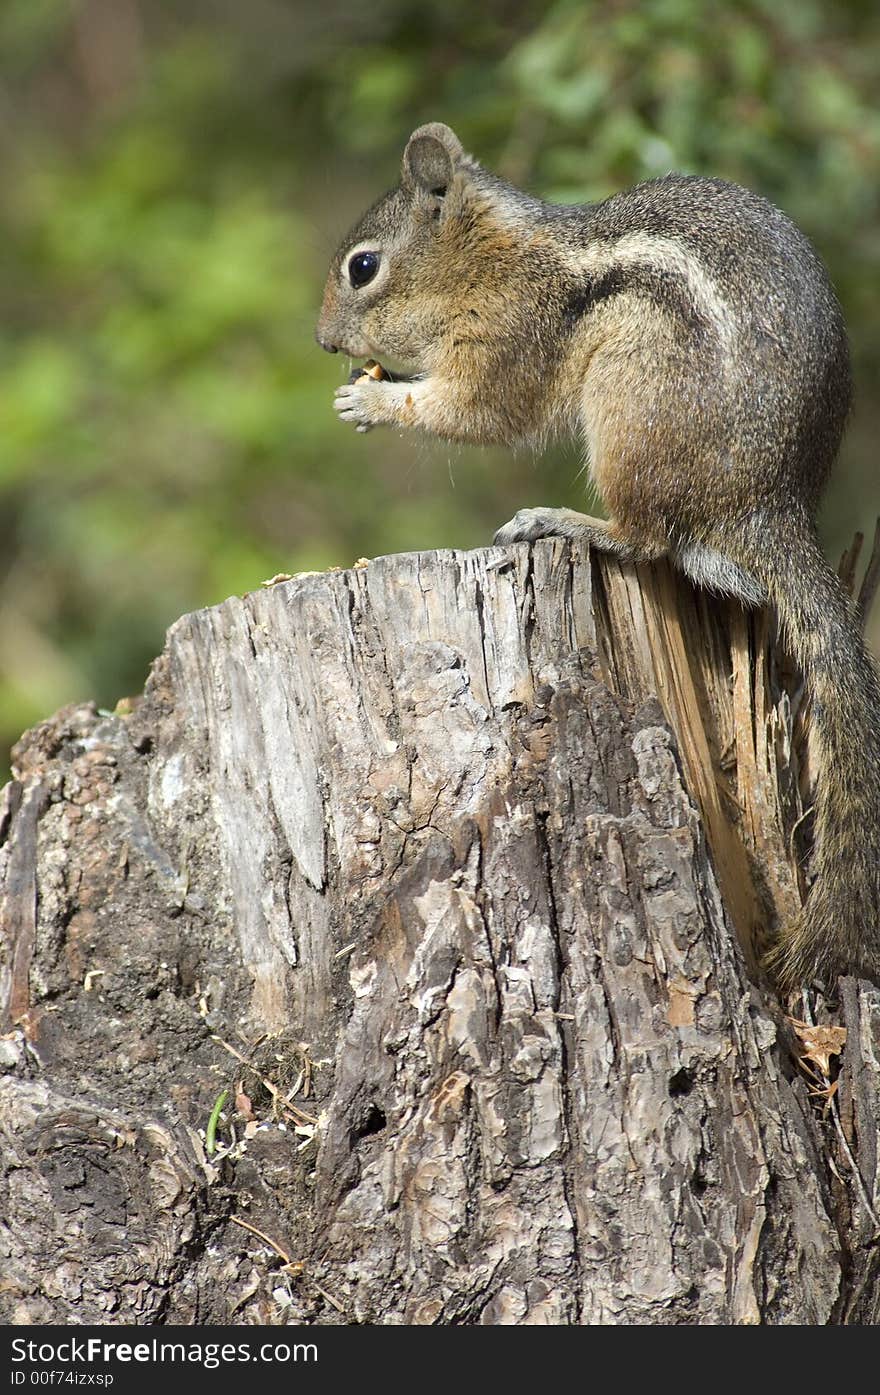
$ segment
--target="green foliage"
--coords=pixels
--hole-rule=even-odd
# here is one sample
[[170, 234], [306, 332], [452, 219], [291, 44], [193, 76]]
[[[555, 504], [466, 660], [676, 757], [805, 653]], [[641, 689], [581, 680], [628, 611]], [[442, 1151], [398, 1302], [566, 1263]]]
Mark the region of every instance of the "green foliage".
[[[515, 182], [558, 200], [593, 199], [670, 168], [712, 172], [749, 184], [774, 198], [810, 232], [831, 267], [849, 315], [861, 384], [870, 382], [880, 362], [880, 224], [878, 208], [880, 34], [874, 5], [803, 0], [642, 0], [558, 0], [554, 5], [374, 0], [368, 8], [332, 0], [319, 7], [277, 3], [236, 7], [214, 0], [178, 0], [173, 6], [133, 0], [6, 0], [0, 11], [0, 148], [5, 173], [0, 242], [0, 751], [27, 724], [63, 702], [94, 696], [104, 707], [139, 687], [165, 627], [181, 612], [254, 587], [272, 573], [346, 564], [363, 554], [445, 545], [476, 546], [521, 504], [577, 502], [580, 463], [574, 446], [542, 459], [434, 446], [381, 433], [360, 437], [337, 424], [331, 390], [348, 366], [319, 353], [312, 336], [326, 264], [340, 233], [395, 175], [404, 137], [418, 121], [444, 118], [481, 157]], [[826, 516], [826, 537], [835, 548], [880, 505], [874, 445], [879, 407], [864, 390]]]

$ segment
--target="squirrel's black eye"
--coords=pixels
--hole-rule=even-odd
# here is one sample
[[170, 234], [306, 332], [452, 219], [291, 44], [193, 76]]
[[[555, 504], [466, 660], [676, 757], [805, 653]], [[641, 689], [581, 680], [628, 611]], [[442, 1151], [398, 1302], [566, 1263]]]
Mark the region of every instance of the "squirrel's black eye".
[[372, 280], [378, 271], [380, 259], [377, 253], [371, 252], [361, 252], [352, 256], [348, 264], [348, 272], [351, 283], [354, 288], [360, 288]]

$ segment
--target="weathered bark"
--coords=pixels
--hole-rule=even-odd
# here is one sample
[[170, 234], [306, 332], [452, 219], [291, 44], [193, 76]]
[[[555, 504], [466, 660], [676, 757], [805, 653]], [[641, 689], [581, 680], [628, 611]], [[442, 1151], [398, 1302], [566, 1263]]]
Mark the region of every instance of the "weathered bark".
[[[850, 1030], [831, 1109], [812, 1098], [779, 1007], [748, 975], [755, 942], [800, 900], [797, 848], [806, 751], [762, 618], [698, 595], [663, 567], [632, 570], [549, 541], [534, 548], [395, 556], [349, 572], [305, 577], [187, 617], [175, 624], [141, 701], [128, 716], [69, 708], [20, 742], [0, 812], [2, 1147], [0, 1315], [8, 1322], [769, 1323], [876, 1321], [880, 994], [846, 979], [836, 1015]], [[230, 1089], [212, 1155], [204, 1138], [213, 1103]]]

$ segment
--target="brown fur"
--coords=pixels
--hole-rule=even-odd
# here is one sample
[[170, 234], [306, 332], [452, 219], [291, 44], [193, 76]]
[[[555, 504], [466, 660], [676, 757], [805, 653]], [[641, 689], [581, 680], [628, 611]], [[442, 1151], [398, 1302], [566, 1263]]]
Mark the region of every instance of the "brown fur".
[[[524, 509], [496, 535], [502, 543], [560, 533], [634, 559], [668, 555], [699, 583], [754, 604], [770, 599], [809, 685], [822, 757], [811, 892], [800, 920], [785, 929], [769, 962], [782, 987], [842, 971], [880, 975], [880, 683], [840, 584], [820, 553], [813, 522], [818, 499], [839, 447], [850, 400], [848, 344], [839, 305], [812, 246], [783, 213], [754, 193], [722, 181], [673, 175], [638, 186], [595, 206], [553, 208], [498, 180], [465, 154], [450, 128], [434, 123], [413, 133], [404, 154], [401, 184], [371, 208], [343, 243], [330, 269], [317, 334], [322, 346], [358, 357], [391, 355], [412, 370], [412, 377], [347, 383], [337, 392], [336, 411], [363, 431], [382, 424], [419, 428], [446, 439], [482, 443], [542, 442], [562, 430], [581, 433], [610, 516], [608, 524], [564, 509]], [[380, 270], [366, 285], [351, 285], [352, 249], [375, 253]]]

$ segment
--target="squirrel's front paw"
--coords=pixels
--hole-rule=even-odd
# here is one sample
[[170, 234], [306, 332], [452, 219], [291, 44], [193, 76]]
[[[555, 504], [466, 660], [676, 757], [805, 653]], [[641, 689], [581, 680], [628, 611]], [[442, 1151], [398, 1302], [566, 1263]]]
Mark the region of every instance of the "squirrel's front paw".
[[378, 380], [370, 376], [364, 375], [358, 377], [352, 382], [341, 385], [335, 392], [334, 408], [341, 420], [354, 423], [358, 432], [365, 432], [388, 419], [382, 409], [382, 401], [387, 388], [383, 380]]

